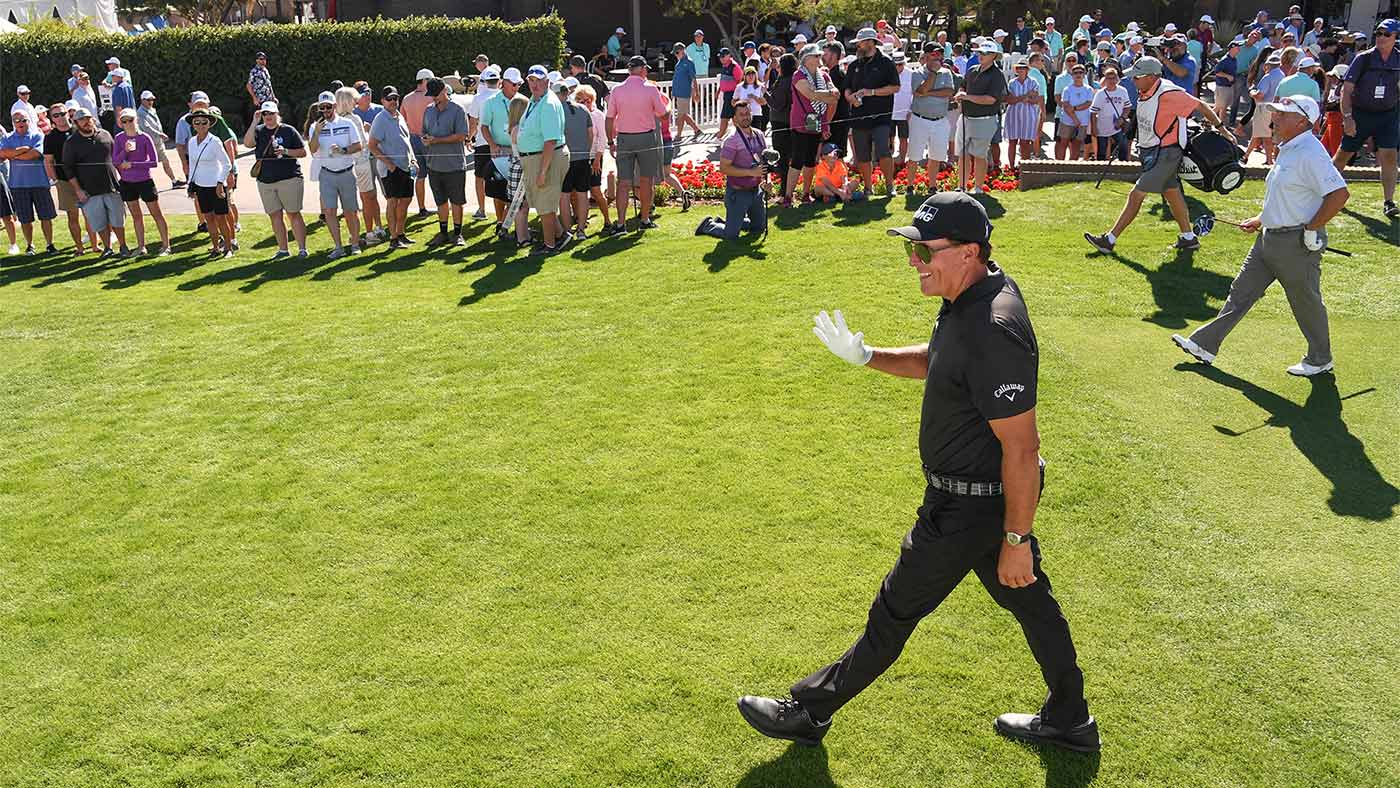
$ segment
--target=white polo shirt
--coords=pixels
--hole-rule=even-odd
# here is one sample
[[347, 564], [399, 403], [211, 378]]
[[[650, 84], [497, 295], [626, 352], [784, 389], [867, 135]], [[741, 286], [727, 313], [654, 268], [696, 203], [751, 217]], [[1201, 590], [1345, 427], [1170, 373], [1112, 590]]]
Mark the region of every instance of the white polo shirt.
[[1321, 142], [1310, 131], [1306, 131], [1280, 146], [1275, 163], [1266, 177], [1266, 192], [1261, 213], [1262, 224], [1267, 229], [1302, 226], [1311, 221], [1327, 195], [1346, 186], [1345, 180], [1335, 167]]

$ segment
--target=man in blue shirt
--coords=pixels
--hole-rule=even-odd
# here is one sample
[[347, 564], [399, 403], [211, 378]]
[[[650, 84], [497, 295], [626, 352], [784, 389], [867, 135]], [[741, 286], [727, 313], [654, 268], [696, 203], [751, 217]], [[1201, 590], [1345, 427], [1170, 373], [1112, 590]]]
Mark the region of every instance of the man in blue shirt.
[[621, 43], [621, 36], [625, 34], [624, 27], [618, 27], [611, 36], [607, 39], [606, 48], [609, 56], [615, 60], [620, 57], [622, 48]]
[[1197, 94], [1196, 82], [1199, 71], [1199, 64], [1187, 53], [1185, 37], [1178, 34], [1171, 41], [1170, 57], [1163, 60], [1164, 72], [1162, 76], [1169, 81], [1186, 91], [1193, 97]]
[[1340, 96], [1340, 111], [1343, 117], [1344, 135], [1334, 158], [1334, 165], [1342, 171], [1369, 138], [1374, 141], [1377, 161], [1380, 165], [1385, 216], [1392, 219], [1400, 216], [1394, 197], [1397, 180], [1397, 151], [1400, 147], [1400, 87], [1395, 78], [1400, 69], [1400, 49], [1397, 45], [1397, 38], [1400, 34], [1400, 21], [1385, 18], [1375, 28], [1375, 47], [1362, 51], [1352, 60], [1347, 72]]
[[0, 160], [9, 161], [10, 173], [8, 181], [12, 204], [20, 223], [26, 242], [26, 254], [34, 255], [33, 238], [33, 222], [37, 211], [47, 246], [46, 252], [54, 252], [52, 221], [57, 215], [49, 189], [49, 179], [43, 160], [43, 135], [35, 128], [31, 128], [31, 119], [27, 113], [16, 111], [12, 116], [14, 131], [4, 136], [0, 143]]
[[125, 71], [120, 68], [111, 73], [112, 80], [111, 93], [112, 105], [115, 113], [119, 115], [122, 109], [130, 108], [134, 110], [138, 105], [131, 85], [125, 77]]
[[673, 48], [673, 53], [677, 61], [672, 79], [671, 96], [676, 114], [676, 123], [674, 133], [674, 143], [679, 146], [687, 124], [694, 130], [694, 137], [698, 139], [701, 129], [690, 114], [690, 106], [696, 80], [696, 66], [688, 55], [688, 48], [678, 41]]
[[[531, 96], [530, 103], [517, 128], [517, 144], [522, 163], [522, 183], [528, 203], [538, 215], [543, 234], [543, 245], [534, 251], [538, 254], [551, 254], [559, 250], [573, 238], [559, 224], [557, 217], [564, 177], [569, 167], [569, 153], [565, 147], [565, 124], [563, 107], [550, 87], [547, 70], [541, 65], [533, 65], [526, 74]], [[563, 238], [555, 240], [562, 230]]]

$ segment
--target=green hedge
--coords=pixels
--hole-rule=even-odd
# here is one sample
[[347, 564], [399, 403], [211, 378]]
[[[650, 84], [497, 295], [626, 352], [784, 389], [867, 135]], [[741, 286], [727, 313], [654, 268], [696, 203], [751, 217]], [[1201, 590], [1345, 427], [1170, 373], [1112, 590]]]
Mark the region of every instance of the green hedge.
[[135, 90], [149, 89], [156, 93], [162, 118], [173, 137], [173, 120], [185, 111], [188, 94], [197, 89], [206, 91], [240, 132], [252, 106], [244, 86], [256, 51], [268, 52], [274, 87], [286, 117], [299, 126], [309, 103], [336, 78], [350, 85], [359, 78], [368, 81], [376, 91], [386, 83], [411, 90], [417, 70], [425, 66], [439, 73], [475, 73], [470, 60], [483, 51], [495, 62], [523, 69], [536, 62], [559, 68], [565, 43], [564, 20], [553, 14], [514, 24], [491, 18], [455, 19], [431, 17], [290, 25], [193, 26], [133, 36], [66, 30], [0, 36], [1, 90], [9, 97], [18, 83], [30, 85], [35, 103], [66, 99], [66, 81], [71, 63], [83, 63], [96, 78], [105, 73], [104, 60], [115, 54], [132, 73]]

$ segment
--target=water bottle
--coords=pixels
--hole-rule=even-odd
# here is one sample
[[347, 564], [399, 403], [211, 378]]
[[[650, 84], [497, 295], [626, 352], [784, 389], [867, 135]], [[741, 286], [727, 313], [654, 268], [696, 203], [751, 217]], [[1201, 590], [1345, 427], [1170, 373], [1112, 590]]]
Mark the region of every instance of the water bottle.
[[409, 174], [411, 178], [416, 180], [418, 172], [418, 168], [416, 162], [410, 162], [408, 170]]

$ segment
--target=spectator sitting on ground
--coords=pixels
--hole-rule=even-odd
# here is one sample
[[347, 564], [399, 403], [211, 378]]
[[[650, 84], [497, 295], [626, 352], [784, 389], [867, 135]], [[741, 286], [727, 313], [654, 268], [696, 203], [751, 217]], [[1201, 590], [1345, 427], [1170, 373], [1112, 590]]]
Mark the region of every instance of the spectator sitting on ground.
[[822, 197], [823, 201], [829, 203], [834, 199], [844, 202], [861, 200], [865, 197], [860, 191], [852, 189], [846, 164], [838, 155], [838, 151], [835, 145], [827, 143], [822, 146], [821, 156], [816, 167], [813, 182], [815, 193]]

